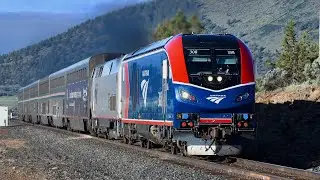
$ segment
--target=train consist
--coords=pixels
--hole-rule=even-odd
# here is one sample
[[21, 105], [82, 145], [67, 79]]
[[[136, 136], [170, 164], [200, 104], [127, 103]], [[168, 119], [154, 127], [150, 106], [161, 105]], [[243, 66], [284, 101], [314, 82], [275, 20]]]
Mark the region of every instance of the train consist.
[[89, 132], [93, 135], [103, 135], [107, 138], [114, 139], [122, 139], [131, 144], [138, 142], [144, 147], [150, 148], [155, 145], [161, 145], [168, 148], [173, 153], [180, 153], [184, 155], [216, 155], [220, 156], [231, 155], [239, 155], [244, 146], [247, 139], [255, 138], [256, 130], [256, 121], [254, 117], [255, 89], [254, 67], [251, 53], [245, 44], [235, 36], [227, 34], [217, 35], [195, 34], [179, 34], [174, 36], [158, 41], [128, 54], [115, 53], [95, 55], [54, 73], [20, 89], [18, 93], [18, 110], [20, 119], [28, 122], [64, 128], [72, 130]]

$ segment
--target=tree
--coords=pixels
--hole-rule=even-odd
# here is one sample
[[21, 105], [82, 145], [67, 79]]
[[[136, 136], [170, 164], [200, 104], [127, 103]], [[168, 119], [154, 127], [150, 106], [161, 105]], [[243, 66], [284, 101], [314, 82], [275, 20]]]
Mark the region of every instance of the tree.
[[193, 15], [190, 20], [191, 26], [190, 30], [193, 32], [199, 33], [203, 31], [204, 27], [201, 23], [200, 21], [196, 15]]
[[265, 66], [269, 69], [274, 69], [275, 68], [275, 64], [272, 60], [268, 59], [265, 61]]
[[279, 57], [278, 61], [276, 63], [276, 67], [283, 69], [289, 72], [295, 72], [295, 66], [298, 61], [297, 50], [297, 42], [295, 28], [295, 22], [292, 20], [291, 19], [285, 29], [285, 34], [284, 38], [282, 42], [282, 52]]
[[303, 61], [305, 63], [311, 63], [319, 56], [318, 52], [318, 44], [313, 42], [307, 31], [304, 31], [302, 34], [302, 36], [299, 41], [298, 45], [299, 53], [299, 59]]
[[288, 72], [290, 79], [294, 82], [301, 82], [305, 81], [307, 77], [306, 77], [304, 72], [306, 68], [305, 69], [306, 64], [311, 64], [318, 56], [318, 46], [314, 43], [310, 37], [307, 32], [303, 32], [299, 40], [295, 31], [295, 22], [291, 19], [285, 29], [285, 34], [284, 38], [282, 42], [282, 51], [279, 58], [276, 62], [276, 67], [284, 70]]
[[295, 82], [301, 83], [307, 80], [310, 82], [320, 82], [319, 74], [320, 72], [320, 59], [316, 59], [319, 55], [318, 50], [318, 45], [314, 42], [312, 40], [307, 32], [303, 32], [298, 39], [295, 30], [295, 22], [292, 20], [290, 20], [287, 25], [285, 29], [285, 34], [284, 38], [282, 42], [282, 50], [279, 57], [275, 63], [275, 64], [270, 60], [265, 61], [265, 65], [272, 69], [264, 75], [260, 84], [260, 89], [268, 90], [272, 90], [276, 88], [283, 87]]
[[175, 34], [184, 33], [200, 33], [202, 32], [204, 28], [200, 21], [196, 15], [193, 15], [188, 21], [187, 18], [182, 11], [179, 11], [172, 19], [168, 20], [166, 20], [158, 25], [155, 30], [153, 34], [153, 39], [158, 40], [166, 38]]

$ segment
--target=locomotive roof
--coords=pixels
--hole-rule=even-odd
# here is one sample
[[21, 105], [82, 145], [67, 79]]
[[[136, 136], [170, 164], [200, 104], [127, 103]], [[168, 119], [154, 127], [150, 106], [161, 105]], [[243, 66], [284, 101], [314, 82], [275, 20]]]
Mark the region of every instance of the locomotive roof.
[[213, 48], [217, 47], [222, 48], [238, 48], [238, 43], [235, 36], [230, 34], [186, 34], [184, 35], [183, 36], [183, 45], [186, 47], [198, 47], [200, 43], [201, 45], [201, 47], [208, 47]]
[[166, 38], [152, 43], [146, 46], [136, 50], [128, 54], [124, 60], [131, 58], [138, 55], [146, 53], [150, 51], [164, 47], [167, 43], [173, 36]]
[[[175, 36], [179, 36], [182, 35], [183, 37], [183, 42], [185, 46], [199, 46], [199, 42], [203, 46], [214, 47], [215, 45], [219, 47], [237, 47], [237, 43], [236, 38], [232, 34], [177, 34]], [[174, 36], [172, 36], [169, 37], [155, 42], [154, 42], [146, 46], [136, 50], [128, 54], [124, 60], [143, 54], [151, 51], [154, 50], [164, 47]]]

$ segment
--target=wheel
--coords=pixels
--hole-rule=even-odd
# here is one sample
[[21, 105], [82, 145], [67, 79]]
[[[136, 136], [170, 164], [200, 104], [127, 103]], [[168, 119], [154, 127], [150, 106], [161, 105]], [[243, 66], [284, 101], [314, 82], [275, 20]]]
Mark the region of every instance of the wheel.
[[177, 146], [175, 145], [177, 144], [172, 143], [171, 146], [171, 154], [175, 154], [173, 155], [177, 154], [178, 150]]
[[132, 145], [135, 143], [133, 139], [129, 138], [129, 144]]
[[107, 139], [109, 139], [109, 136], [107, 132], [104, 133], [104, 138]]
[[89, 131], [91, 136], [97, 137], [97, 134], [94, 129], [90, 129]]
[[183, 149], [178, 150], [181, 152], [179, 152], [180, 156], [186, 156], [187, 152], [186, 154], [186, 146], [183, 146]]
[[147, 140], [146, 143], [146, 148], [148, 149], [152, 149], [153, 145], [153, 143], [149, 140]]
[[67, 130], [70, 131], [72, 130], [71, 127], [70, 123], [71, 122], [67, 121]]
[[125, 144], [129, 144], [129, 139], [126, 137], [124, 137], [124, 140]]
[[139, 141], [140, 139], [140, 147], [145, 148], [146, 146], [146, 140], [144, 138], [140, 137]]
[[140, 145], [140, 147], [145, 148], [146, 146], [146, 144], [144, 140], [139, 141], [141, 142]]

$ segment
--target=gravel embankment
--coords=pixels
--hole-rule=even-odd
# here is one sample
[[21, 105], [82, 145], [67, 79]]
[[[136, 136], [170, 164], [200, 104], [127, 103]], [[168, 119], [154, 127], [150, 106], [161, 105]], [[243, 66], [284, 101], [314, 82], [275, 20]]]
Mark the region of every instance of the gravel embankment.
[[228, 179], [220, 175], [216, 175], [200, 169], [161, 160], [134, 150], [129, 150], [96, 140], [82, 134], [70, 136], [70, 134], [58, 132], [30, 125], [18, 125], [16, 126], [0, 128], [0, 169], [1, 179], [102, 179], [185, 179]]

